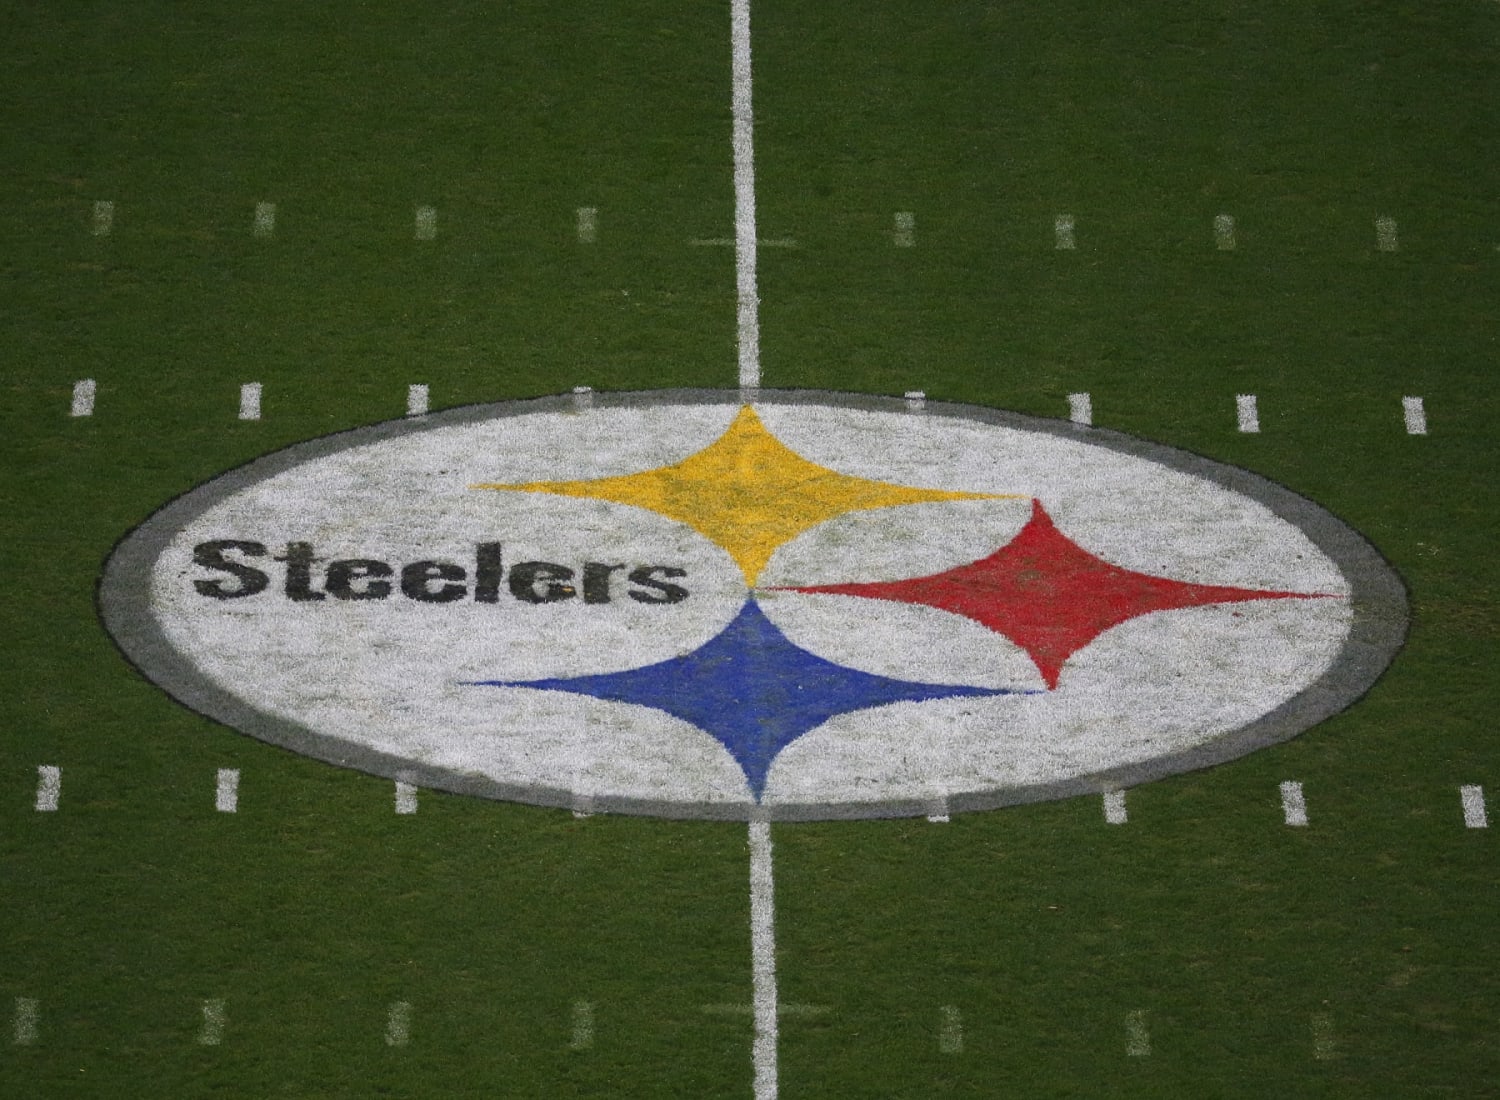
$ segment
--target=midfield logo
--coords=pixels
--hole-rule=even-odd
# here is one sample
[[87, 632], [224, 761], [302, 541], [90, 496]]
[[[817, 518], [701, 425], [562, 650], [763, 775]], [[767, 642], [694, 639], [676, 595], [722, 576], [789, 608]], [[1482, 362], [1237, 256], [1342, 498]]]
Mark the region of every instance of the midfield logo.
[[670, 393], [601, 398], [585, 411], [562, 399], [472, 408], [315, 440], [214, 480], [165, 508], [120, 544], [100, 584], [104, 620], [128, 656], [180, 701], [246, 732], [338, 763], [492, 797], [676, 816], [851, 817], [979, 808], [1120, 786], [1228, 759], [1297, 733], [1358, 698], [1398, 650], [1407, 621], [1402, 585], [1362, 538], [1314, 504], [1246, 472], [1116, 434], [955, 405], [915, 412], [896, 402], [842, 395], [763, 393], [749, 406], [732, 394]]

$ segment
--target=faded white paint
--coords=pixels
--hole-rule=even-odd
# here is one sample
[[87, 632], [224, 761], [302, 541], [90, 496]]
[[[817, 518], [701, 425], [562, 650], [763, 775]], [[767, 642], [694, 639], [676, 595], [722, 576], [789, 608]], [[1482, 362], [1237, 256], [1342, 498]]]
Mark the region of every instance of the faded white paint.
[[1072, 214], [1057, 214], [1054, 221], [1055, 248], [1059, 250], [1071, 250], [1076, 249], [1075, 220]]
[[1236, 396], [1236, 409], [1238, 430], [1242, 433], [1258, 433], [1260, 429], [1258, 410], [1258, 400], [1256, 395], [1242, 394]]
[[585, 411], [593, 407], [593, 391], [591, 387], [584, 385], [580, 385], [572, 388], [574, 410], [579, 411]]
[[197, 1041], [204, 1046], [216, 1046], [222, 1043], [227, 1022], [226, 1001], [220, 997], [203, 1001], [201, 1007], [202, 1021]]
[[915, 217], [913, 212], [897, 212], [894, 216], [892, 239], [894, 246], [908, 248], [913, 247], [915, 243]]
[[386, 1045], [394, 1047], [403, 1047], [409, 1044], [410, 1040], [412, 1017], [412, 1005], [405, 1001], [397, 1001], [389, 1006], [385, 1039]]
[[1104, 815], [1107, 823], [1113, 825], [1122, 825], [1127, 823], [1128, 817], [1126, 802], [1126, 795], [1123, 789], [1104, 793], [1102, 797]]
[[1336, 1056], [1336, 1050], [1332, 1014], [1325, 1012], [1313, 1013], [1310, 1023], [1314, 1059], [1320, 1061], [1333, 1060]]
[[1152, 1048], [1145, 1010], [1137, 1009], [1127, 1013], [1125, 1019], [1126, 1045], [1126, 1054], [1130, 1057], [1147, 1057], [1151, 1055]]
[[1419, 396], [1406, 396], [1402, 398], [1403, 418], [1406, 432], [1411, 435], [1427, 435], [1427, 422], [1423, 398]]
[[35, 796], [35, 811], [40, 812], [54, 812], [58, 810], [61, 789], [62, 775], [60, 766], [38, 766], [38, 780]]
[[14, 1004], [13, 1037], [15, 1045], [26, 1046], [35, 1044], [39, 1036], [39, 1003], [36, 999], [25, 997], [17, 997]]
[[913, 412], [918, 412], [924, 410], [926, 397], [925, 392], [920, 390], [905, 391], [904, 397], [907, 409]]
[[964, 1045], [963, 1024], [960, 1009], [952, 1004], [940, 1007], [940, 1022], [938, 1038], [939, 1053], [955, 1055], [963, 1052]]
[[1233, 216], [1226, 214], [1218, 214], [1214, 220], [1214, 235], [1217, 250], [1236, 250], [1236, 224]]
[[1308, 823], [1307, 808], [1302, 784], [1298, 781], [1285, 781], [1280, 784], [1280, 791], [1285, 824], [1292, 827], [1306, 827]]
[[407, 415], [413, 417], [426, 415], [429, 411], [429, 386], [425, 384], [409, 384], [407, 395]]
[[1486, 805], [1482, 785], [1465, 785], [1460, 788], [1461, 803], [1465, 827], [1473, 829], [1482, 829], [1488, 826]]
[[72, 393], [70, 416], [75, 417], [87, 417], [93, 415], [96, 393], [96, 382], [92, 379], [84, 379], [75, 382]]
[[570, 1048], [575, 1051], [590, 1049], [595, 1043], [595, 1015], [593, 1002], [578, 1000], [572, 1005], [572, 1032], [570, 1040]]
[[1398, 226], [1395, 219], [1387, 216], [1382, 216], [1375, 221], [1377, 250], [1381, 252], [1394, 252], [1399, 250]]
[[579, 244], [593, 244], [597, 242], [598, 232], [598, 209], [594, 207], [578, 207], [576, 213], [576, 234]]
[[1093, 422], [1093, 413], [1090, 393], [1074, 393], [1068, 395], [1069, 413], [1070, 420], [1074, 423], [1083, 426], [1091, 426]]
[[238, 769], [220, 768], [216, 774], [215, 806], [217, 811], [223, 813], [237, 813], [238, 793], [240, 774]]
[[244, 421], [253, 421], [261, 419], [262, 385], [258, 381], [242, 384], [240, 390], [238, 418]]
[[395, 784], [395, 813], [399, 815], [410, 815], [418, 812], [419, 798], [418, 789], [413, 783], [397, 780]]
[[417, 206], [414, 213], [414, 236], [417, 241], [430, 241], [436, 238], [437, 226], [437, 212], [435, 208], [430, 206]]
[[269, 202], [258, 202], [254, 210], [252, 231], [254, 236], [260, 238], [266, 238], [272, 236], [275, 232], [277, 209], [276, 204]]
[[92, 211], [91, 232], [93, 236], [98, 237], [108, 236], [112, 232], [115, 216], [115, 202], [106, 200], [100, 200], [93, 203]]

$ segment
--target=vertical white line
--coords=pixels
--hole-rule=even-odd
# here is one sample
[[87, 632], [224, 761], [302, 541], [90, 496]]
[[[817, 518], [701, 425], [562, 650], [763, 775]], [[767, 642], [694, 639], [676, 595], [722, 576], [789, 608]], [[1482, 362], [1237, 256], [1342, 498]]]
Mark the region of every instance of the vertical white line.
[[1103, 805], [1104, 815], [1107, 823], [1113, 825], [1122, 825], [1128, 822], [1125, 791], [1119, 790], [1105, 793], [1103, 797]]
[[238, 789], [240, 774], [238, 769], [222, 768], [217, 769], [215, 805], [219, 813], [237, 813]]
[[57, 766], [38, 766], [38, 781], [35, 797], [35, 811], [40, 812], [54, 812], [58, 809], [61, 785], [61, 769]]
[[240, 399], [238, 416], [239, 420], [259, 420], [261, 416], [261, 407], [262, 387], [260, 382], [243, 383], [240, 390]]
[[113, 201], [102, 200], [94, 202], [92, 210], [91, 234], [99, 238], [111, 234], [114, 220], [115, 206]]
[[594, 1005], [590, 1002], [581, 1000], [574, 1002], [572, 1010], [572, 1033], [570, 1041], [570, 1050], [584, 1050], [593, 1047], [595, 1030], [594, 1017]]
[[594, 244], [597, 240], [597, 221], [598, 211], [596, 207], [579, 207], [576, 211], [576, 233], [578, 242], [582, 244]]
[[894, 216], [893, 243], [896, 247], [912, 248], [915, 243], [915, 218], [913, 212], [897, 212]]
[[1387, 216], [1377, 218], [1375, 223], [1377, 242], [1377, 250], [1383, 252], [1394, 252], [1399, 250], [1398, 228], [1396, 220]]
[[1307, 809], [1302, 784], [1297, 781], [1285, 781], [1280, 784], [1280, 790], [1285, 823], [1287, 826], [1304, 827], [1308, 825]]
[[419, 206], [415, 209], [414, 220], [414, 238], [420, 241], [429, 241], [435, 239], [437, 222], [437, 212], [435, 208], [430, 206]]
[[1076, 248], [1075, 227], [1075, 221], [1072, 214], [1059, 214], [1054, 219], [1055, 248], [1059, 250], [1072, 250]]
[[731, 0], [733, 143], [734, 174], [739, 385], [743, 388], [758, 388], [761, 382], [757, 274], [757, 247], [750, 22], [749, 0]]
[[1258, 433], [1260, 429], [1258, 414], [1258, 401], [1256, 395], [1242, 394], [1236, 396], [1236, 403], [1238, 430], [1243, 433]]
[[262, 239], [274, 235], [276, 220], [276, 204], [269, 202], [258, 202], [255, 207], [253, 221], [253, 235]]
[[1474, 829], [1487, 828], [1487, 813], [1482, 786], [1476, 785], [1465, 785], [1460, 788], [1461, 801], [1465, 826]]
[[917, 390], [905, 392], [904, 397], [907, 410], [913, 412], [919, 412], [925, 410], [925, 391]]
[[1236, 235], [1235, 220], [1232, 215], [1220, 214], [1214, 218], [1214, 233], [1217, 250], [1236, 250]]
[[1313, 1043], [1313, 1056], [1315, 1060], [1324, 1061], [1333, 1059], [1335, 1055], [1335, 1047], [1332, 1016], [1325, 1012], [1312, 1014], [1310, 1024]]
[[410, 384], [408, 388], [407, 401], [407, 415], [412, 417], [425, 416], [429, 410], [429, 386], [425, 384]]
[[395, 813], [401, 815], [408, 815], [418, 813], [418, 790], [416, 786], [406, 781], [395, 780]]
[[572, 389], [574, 410], [580, 412], [593, 408], [593, 389], [588, 386], [576, 386]]
[[1147, 1057], [1151, 1055], [1152, 1049], [1144, 1010], [1137, 1009], [1128, 1012], [1125, 1019], [1126, 1041], [1126, 1052], [1128, 1057]]
[[410, 1039], [412, 1008], [411, 1003], [404, 1001], [398, 1001], [391, 1004], [388, 1013], [388, 1020], [385, 1041], [388, 1046], [406, 1046]]
[[72, 393], [71, 409], [70, 416], [75, 417], [87, 417], [93, 415], [96, 393], [96, 382], [92, 379], [85, 379], [75, 382]]
[[1402, 400], [1405, 428], [1407, 433], [1413, 435], [1427, 435], [1427, 423], [1423, 398], [1418, 396], [1405, 396]]
[[945, 824], [950, 822], [950, 814], [946, 797], [939, 793], [929, 800], [926, 818], [929, 823], [938, 824]]
[[201, 1007], [202, 1025], [197, 1039], [201, 1045], [216, 1046], [221, 1044], [226, 1023], [226, 1001], [221, 998], [204, 1000]]
[[1068, 395], [1069, 412], [1071, 422], [1083, 426], [1092, 426], [1093, 415], [1090, 393], [1075, 393]]
[[37, 1041], [39, 1029], [39, 1004], [36, 999], [24, 997], [16, 997], [14, 1009], [14, 1044], [19, 1045], [32, 1045]]
[[778, 1093], [778, 1026], [772, 841], [769, 821], [753, 821], [749, 823], [750, 885], [754, 1035], [752, 1056], [754, 1069], [754, 1100], [776, 1100]]
[[963, 1031], [961, 1013], [957, 1006], [945, 1005], [940, 1008], [941, 1021], [938, 1039], [939, 1052], [946, 1054], [958, 1054], [963, 1052]]

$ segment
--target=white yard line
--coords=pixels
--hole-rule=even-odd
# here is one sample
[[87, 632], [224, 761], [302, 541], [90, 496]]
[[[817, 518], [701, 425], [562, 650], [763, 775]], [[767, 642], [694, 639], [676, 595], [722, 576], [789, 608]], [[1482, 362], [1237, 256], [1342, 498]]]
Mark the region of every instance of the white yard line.
[[1126, 804], [1126, 796], [1124, 791], [1113, 791], [1103, 794], [1103, 805], [1104, 815], [1107, 823], [1113, 825], [1122, 825], [1127, 823], [1128, 819]]
[[222, 768], [217, 770], [216, 781], [215, 808], [219, 813], [237, 813], [238, 791], [240, 774], [238, 769]]
[[1302, 784], [1297, 781], [1285, 781], [1280, 784], [1280, 789], [1285, 825], [1295, 827], [1306, 827], [1308, 823], [1307, 809]]
[[216, 1046], [222, 1043], [227, 1018], [225, 1000], [221, 998], [204, 1000], [201, 1006], [202, 1024], [197, 1040], [201, 1045]]
[[276, 204], [268, 202], [258, 202], [255, 207], [253, 221], [253, 236], [266, 239], [274, 234], [276, 221]]
[[913, 212], [895, 212], [893, 227], [893, 244], [897, 247], [911, 248], [915, 245], [915, 217]]
[[1125, 1019], [1126, 1041], [1126, 1052], [1128, 1057], [1149, 1057], [1152, 1051], [1145, 1010], [1136, 1009], [1128, 1012]]
[[1075, 424], [1082, 426], [1090, 426], [1093, 422], [1093, 413], [1090, 393], [1075, 393], [1068, 395], [1068, 399], [1070, 420]]
[[437, 212], [435, 208], [430, 206], [419, 206], [415, 209], [414, 218], [414, 236], [417, 241], [430, 241], [435, 239], [437, 228]]
[[262, 385], [258, 382], [242, 384], [240, 391], [240, 400], [238, 416], [239, 420], [259, 420], [261, 416]]
[[773, 868], [773, 856], [770, 826], [768, 821], [752, 821], [749, 825], [750, 876], [750, 907], [754, 1033], [752, 1055], [754, 1071], [754, 1100], [776, 1100], [778, 1093], [778, 1027]]
[[102, 237], [110, 234], [114, 223], [115, 205], [113, 201], [102, 200], [94, 202], [92, 212], [91, 232], [93, 236]]
[[56, 766], [38, 766], [38, 780], [35, 797], [35, 811], [40, 812], [54, 812], [58, 810], [61, 786], [61, 768]]
[[410, 1040], [412, 1009], [410, 1002], [398, 1001], [390, 1005], [385, 1041], [388, 1046], [406, 1046]]
[[1226, 214], [1220, 214], [1214, 218], [1214, 233], [1217, 250], [1236, 250], [1236, 229], [1234, 216]]
[[1398, 226], [1396, 220], [1387, 216], [1377, 218], [1375, 223], [1377, 243], [1377, 250], [1383, 252], [1394, 252], [1399, 250]]
[[961, 1054], [964, 1047], [963, 1026], [961, 1012], [957, 1006], [945, 1005], [940, 1008], [940, 1026], [938, 1038], [939, 1052], [945, 1054]]
[[1427, 423], [1423, 398], [1419, 396], [1405, 396], [1402, 400], [1405, 428], [1408, 434], [1415, 435], [1427, 435]]
[[1238, 430], [1243, 433], [1258, 433], [1260, 429], [1258, 414], [1258, 400], [1256, 395], [1242, 394], [1236, 396], [1236, 403]]
[[418, 812], [418, 789], [414, 784], [400, 780], [395, 780], [395, 813], [399, 815], [410, 815]]
[[1054, 219], [1055, 248], [1059, 250], [1076, 250], [1075, 220], [1072, 214], [1058, 214]]
[[425, 384], [410, 384], [408, 388], [407, 401], [407, 415], [412, 417], [425, 416], [429, 410], [429, 386]]
[[598, 226], [598, 209], [594, 207], [579, 207], [576, 211], [576, 234], [578, 242], [582, 244], [593, 244], [597, 242]]
[[595, 1030], [594, 1005], [590, 1002], [581, 1000], [574, 1003], [572, 1013], [572, 1032], [570, 1042], [570, 1050], [588, 1050], [594, 1045]]
[[69, 414], [73, 417], [87, 417], [93, 415], [96, 393], [96, 382], [92, 379], [85, 379], [75, 382], [72, 393], [71, 410]]
[[1487, 811], [1482, 787], [1478, 785], [1465, 785], [1460, 788], [1461, 802], [1465, 826], [1472, 829], [1487, 828]]
[[13, 1036], [15, 1045], [32, 1045], [37, 1041], [39, 1030], [39, 1004], [36, 999], [24, 997], [16, 997], [14, 1008], [14, 1027]]
[[758, 388], [761, 383], [757, 274], [757, 253], [750, 16], [749, 0], [731, 0], [733, 149], [734, 173], [739, 385], [743, 388]]

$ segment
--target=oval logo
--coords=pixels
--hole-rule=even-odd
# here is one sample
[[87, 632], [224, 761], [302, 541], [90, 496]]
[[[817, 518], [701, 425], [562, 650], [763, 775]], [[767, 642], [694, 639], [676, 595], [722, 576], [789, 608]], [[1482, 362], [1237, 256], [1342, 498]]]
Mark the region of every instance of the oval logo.
[[99, 584], [103, 621], [131, 662], [183, 704], [248, 734], [330, 762], [441, 789], [538, 804], [679, 817], [805, 819], [953, 812], [1118, 788], [1231, 759], [1303, 731], [1362, 696], [1401, 647], [1407, 623], [1405, 589], [1365, 539], [1314, 503], [1244, 470], [1108, 431], [973, 407], [821, 393], [671, 391], [477, 406], [355, 430], [293, 446], [218, 477], [169, 504], [119, 543]]

